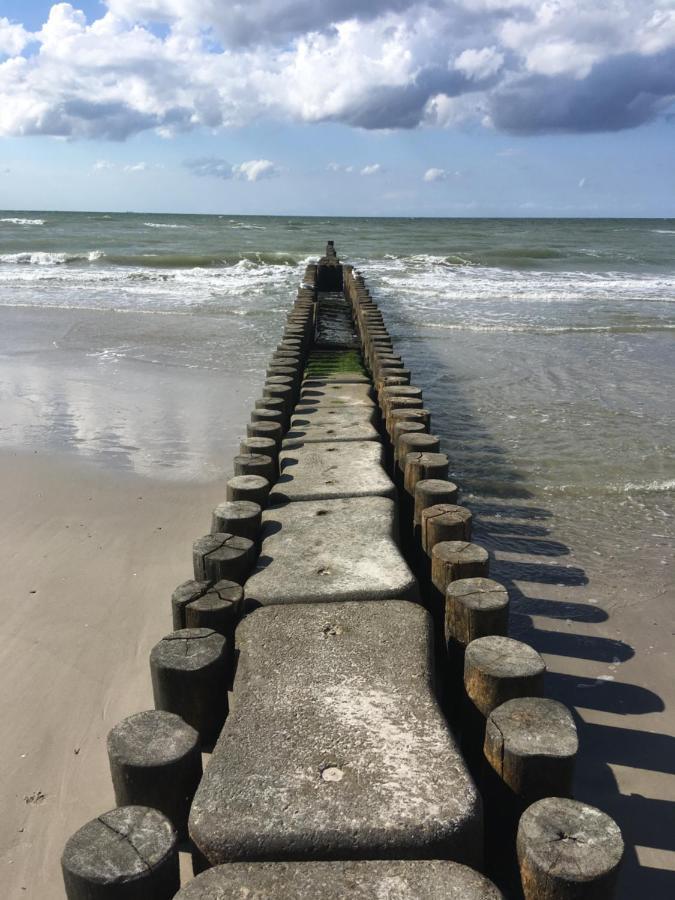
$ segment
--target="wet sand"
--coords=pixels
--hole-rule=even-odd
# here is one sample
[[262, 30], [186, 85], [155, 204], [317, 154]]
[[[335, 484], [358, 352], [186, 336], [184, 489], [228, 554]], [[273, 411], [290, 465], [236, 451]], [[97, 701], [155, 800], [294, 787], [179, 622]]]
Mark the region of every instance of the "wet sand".
[[0, 541], [4, 562], [0, 609], [3, 626], [0, 666], [4, 674], [0, 714], [0, 757], [3, 761], [0, 837], [2, 897], [48, 900], [64, 897], [59, 862], [65, 840], [82, 824], [114, 805], [105, 745], [107, 731], [123, 717], [153, 706], [148, 660], [149, 649], [171, 629], [170, 594], [176, 585], [191, 576], [191, 542], [209, 529], [211, 509], [224, 497], [224, 479], [207, 483], [158, 481], [127, 474], [100, 470], [73, 457], [0, 453], [0, 493], [4, 499]]

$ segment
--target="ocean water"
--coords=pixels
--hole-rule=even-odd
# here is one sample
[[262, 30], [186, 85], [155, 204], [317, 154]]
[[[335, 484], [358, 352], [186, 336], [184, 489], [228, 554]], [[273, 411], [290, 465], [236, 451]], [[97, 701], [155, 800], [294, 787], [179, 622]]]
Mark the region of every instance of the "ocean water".
[[326, 239], [334, 239], [340, 257], [361, 269], [425, 398], [463, 498], [475, 515], [475, 538], [490, 547], [493, 575], [507, 585], [512, 599], [511, 631], [547, 655], [547, 693], [574, 708], [583, 748], [577, 768], [576, 796], [603, 807], [620, 821], [629, 845], [618, 897], [634, 897], [638, 886], [652, 896], [666, 896], [675, 858], [672, 778], [666, 790], [662, 773], [672, 772], [673, 715], [672, 669], [673, 549], [675, 545], [675, 220], [463, 220], [72, 214], [0, 212], [0, 449], [33, 453], [68, 452], [93, 464], [164, 478], [223, 480], [264, 378], [264, 370], [307, 262], [321, 255]]

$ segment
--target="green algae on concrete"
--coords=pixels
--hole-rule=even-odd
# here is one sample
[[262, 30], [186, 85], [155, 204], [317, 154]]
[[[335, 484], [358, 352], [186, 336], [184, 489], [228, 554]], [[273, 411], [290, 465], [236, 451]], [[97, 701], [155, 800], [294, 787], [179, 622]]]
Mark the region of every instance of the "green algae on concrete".
[[355, 350], [346, 350], [344, 351], [335, 351], [313, 352], [309, 356], [305, 370], [305, 377], [328, 377], [345, 374], [366, 375], [360, 352]]

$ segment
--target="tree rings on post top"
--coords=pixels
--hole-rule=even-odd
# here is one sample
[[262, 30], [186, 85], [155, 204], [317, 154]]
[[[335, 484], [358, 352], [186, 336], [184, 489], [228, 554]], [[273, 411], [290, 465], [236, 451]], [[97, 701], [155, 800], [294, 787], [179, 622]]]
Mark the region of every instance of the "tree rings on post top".
[[624, 849], [624, 844], [621, 832], [615, 821], [597, 808], [567, 798], [549, 797], [536, 802], [525, 811], [520, 820], [517, 836], [517, 852], [525, 900], [611, 900]]

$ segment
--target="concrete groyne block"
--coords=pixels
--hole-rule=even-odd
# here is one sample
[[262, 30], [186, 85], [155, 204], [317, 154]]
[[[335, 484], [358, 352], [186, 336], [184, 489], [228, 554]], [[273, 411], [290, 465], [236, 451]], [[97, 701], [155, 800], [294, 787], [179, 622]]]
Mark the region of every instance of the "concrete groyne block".
[[416, 599], [418, 595], [417, 583], [396, 543], [396, 508], [394, 502], [387, 497], [374, 496], [318, 501], [294, 502], [268, 509], [263, 515], [261, 554], [256, 568], [245, 585], [245, 601], [247, 605], [295, 604], [352, 600], [382, 600], [390, 598]]
[[443, 860], [378, 860], [345, 861], [244, 863], [232, 863], [221, 865], [201, 874], [182, 888], [175, 900], [241, 900], [246, 897], [256, 900], [343, 900], [373, 900], [379, 898], [390, 900], [503, 900], [503, 895], [488, 879], [467, 866]]
[[280, 477], [270, 492], [270, 504], [275, 505], [286, 501], [315, 500], [376, 495], [395, 498], [395, 486], [383, 468], [383, 447], [378, 441], [353, 441], [300, 444], [281, 451], [279, 458]]
[[150, 665], [154, 698], [156, 709], [174, 713], [179, 716], [199, 733], [202, 743], [210, 743], [217, 737], [228, 712], [227, 686], [230, 661], [225, 636], [207, 628], [185, 628], [169, 634], [153, 647], [150, 656]]
[[119, 807], [130, 806], [151, 807], [166, 815], [181, 836], [187, 835], [187, 821], [191, 803], [202, 775], [201, 755], [198, 732], [178, 715], [170, 711], [156, 709], [138, 713], [124, 719], [111, 729], [107, 738], [107, 750], [116, 803]]
[[111, 810], [88, 822], [69, 839], [62, 855], [61, 863], [67, 900], [172, 900], [180, 886], [178, 854], [176, 833], [169, 819], [153, 808], [128, 806]]
[[620, 828], [608, 815], [594, 807], [565, 798], [546, 798], [535, 803], [524, 812], [518, 828], [517, 847], [521, 878], [525, 900], [610, 900], [614, 895], [615, 884], [624, 849]]
[[[308, 424], [304, 426], [298, 424], [290, 426], [282, 443], [282, 449], [287, 449], [305, 444], [333, 442], [376, 441], [381, 438], [370, 420], [372, 416], [365, 417], [343, 417], [337, 420], [329, 420], [327, 424], [319, 424], [308, 419]], [[302, 416], [297, 416], [295, 421], [302, 420]]]
[[438, 706], [432, 689], [431, 626], [427, 613], [415, 604], [394, 601], [379, 603], [308, 604], [253, 611], [238, 627], [239, 666], [235, 688], [237, 704], [219, 739], [193, 802], [189, 827], [202, 867], [228, 861], [422, 857], [453, 860], [480, 866], [482, 851], [481, 800]]

